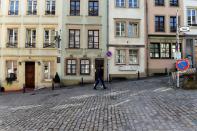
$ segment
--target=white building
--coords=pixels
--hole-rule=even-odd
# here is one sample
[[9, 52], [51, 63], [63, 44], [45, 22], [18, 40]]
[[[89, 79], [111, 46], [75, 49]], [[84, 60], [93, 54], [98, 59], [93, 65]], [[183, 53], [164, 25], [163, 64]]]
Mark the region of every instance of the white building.
[[108, 50], [111, 51], [112, 55], [109, 59], [109, 71], [110, 77], [114, 78], [115, 77], [119, 77], [132, 78], [137, 76], [138, 72], [139, 71], [141, 75], [145, 75], [146, 58], [145, 41], [146, 37], [145, 28], [145, 5], [144, 0], [113, 0], [114, 2], [110, 1], [109, 8], [109, 37]]
[[195, 0], [184, 0], [184, 4], [183, 2], [184, 8], [184, 26], [190, 26], [190, 30], [189, 32], [185, 32], [185, 41], [186, 45], [185, 43], [186, 48], [184, 49], [186, 49], [184, 53], [185, 57], [190, 59], [191, 57], [191, 61], [194, 63], [191, 65], [195, 66], [196, 64], [196, 59], [197, 59], [196, 55], [197, 51], [196, 53], [197, 46], [196, 48], [197, 42], [197, 1]]

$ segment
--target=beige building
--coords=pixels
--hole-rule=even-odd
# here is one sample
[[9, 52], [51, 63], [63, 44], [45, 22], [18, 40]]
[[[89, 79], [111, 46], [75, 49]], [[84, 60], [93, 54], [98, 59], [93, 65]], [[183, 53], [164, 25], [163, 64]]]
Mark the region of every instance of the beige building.
[[146, 46], [145, 42], [146, 38], [145, 25], [145, 4], [144, 0], [112, 0], [109, 4], [109, 46], [108, 44], [109, 50], [112, 54], [112, 55], [109, 59], [109, 72], [110, 76], [112, 79], [121, 78], [134, 78], [138, 77], [138, 72], [139, 72], [141, 76], [145, 76], [146, 72], [145, 67], [146, 69]]
[[[178, 8], [179, 10], [179, 25], [183, 25], [183, 1], [181, 0], [174, 1], [172, 0], [147, 0], [147, 7], [148, 11], [147, 12], [148, 32], [148, 49], [149, 53], [148, 54], [149, 58], [147, 65], [149, 75], [150, 74], [160, 73], [164, 73], [168, 70], [174, 70], [175, 68], [175, 61], [174, 59], [176, 47], [176, 13]], [[182, 35], [180, 35], [180, 49], [179, 49], [182, 53], [183, 56], [184, 47]]]
[[100, 66], [102, 69], [102, 73], [105, 80], [106, 78], [106, 61], [105, 57], [106, 51], [106, 40], [107, 36], [106, 21], [107, 0], [65, 0], [64, 3], [65, 7], [63, 12], [62, 37], [62, 58], [61, 62], [62, 66], [61, 67], [62, 69], [61, 76], [63, 84], [66, 85], [77, 84], [83, 81], [85, 83], [94, 82], [97, 76], [98, 70]]
[[51, 81], [55, 74], [57, 70], [57, 58], [60, 54], [57, 48], [57, 42], [56, 38], [57, 32], [61, 27], [59, 26], [59, 22], [61, 15], [61, 8], [56, 8], [63, 4], [60, 0], [42, 0], [44, 1], [36, 0], [1, 0], [0, 13], [0, 51], [1, 65], [0, 63], [1, 74], [0, 76], [1, 84], [5, 89], [7, 91], [14, 90], [18, 90], [22, 89], [24, 83], [28, 88], [38, 89], [51, 86]]

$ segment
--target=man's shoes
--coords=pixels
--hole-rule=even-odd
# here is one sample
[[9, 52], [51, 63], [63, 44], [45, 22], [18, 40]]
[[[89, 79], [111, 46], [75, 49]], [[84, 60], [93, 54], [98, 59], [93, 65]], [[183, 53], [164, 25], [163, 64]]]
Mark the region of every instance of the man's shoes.
[[104, 87], [104, 89], [107, 89], [107, 87]]
[[95, 87], [94, 90], [97, 90]]

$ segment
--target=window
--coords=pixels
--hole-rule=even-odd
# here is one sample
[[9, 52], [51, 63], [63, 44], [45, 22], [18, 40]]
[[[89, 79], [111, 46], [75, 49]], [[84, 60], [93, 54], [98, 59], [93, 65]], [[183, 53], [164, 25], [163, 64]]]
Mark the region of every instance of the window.
[[27, 15], [36, 15], [37, 13], [37, 0], [28, 0], [28, 6]]
[[116, 0], [116, 7], [125, 7], [126, 3], [125, 4], [125, 0]]
[[44, 43], [43, 47], [46, 48], [55, 48], [56, 47], [55, 42], [55, 30], [53, 29], [45, 29], [44, 34]]
[[88, 30], [88, 48], [93, 49], [98, 49], [99, 47], [99, 31], [97, 30]]
[[129, 0], [129, 8], [138, 8], [139, 6], [139, 0]]
[[26, 46], [24, 47], [29, 48], [35, 48], [36, 42], [36, 30], [34, 29], [27, 29], [26, 34]]
[[160, 57], [163, 58], [170, 58], [170, 44], [165, 43], [161, 43], [160, 46], [160, 55], [161, 53]]
[[170, 6], [179, 6], [179, 0], [170, 0]]
[[129, 64], [139, 64], [138, 61], [138, 50], [129, 50]]
[[116, 64], [126, 64], [126, 50], [122, 49], [118, 49], [117, 51], [116, 49]]
[[44, 73], [44, 78], [45, 80], [50, 79], [54, 78], [53, 77], [53, 71], [52, 73], [53, 69], [53, 62], [47, 61], [45, 62], [43, 62], [43, 69], [44, 67], [43, 72], [44, 70], [43, 75]]
[[170, 31], [172, 32], [176, 32], [177, 28], [176, 30], [177, 26], [177, 21], [176, 23], [177, 19], [176, 21], [176, 16], [171, 16], [170, 19]]
[[69, 32], [69, 48], [80, 48], [80, 30], [78, 29], [70, 29]]
[[153, 58], [160, 58], [160, 48], [159, 43], [151, 43], [150, 46], [150, 57]]
[[128, 26], [128, 37], [138, 37], [139, 36], [138, 29], [138, 23], [132, 23], [130, 22]]
[[66, 62], [66, 68], [67, 66], [66, 70], [66, 74], [69, 75], [76, 75], [76, 67], [77, 61], [74, 59], [67, 59]]
[[165, 32], [165, 20], [164, 16], [155, 16], [155, 32]]
[[7, 14], [12, 15], [18, 15], [19, 9], [19, 1], [17, 0], [10, 0], [9, 7], [9, 13]]
[[89, 16], [98, 16], [99, 12], [99, 5], [98, 1], [89, 1]]
[[17, 80], [17, 61], [6, 61], [6, 75], [8, 79], [11, 79], [15, 81]]
[[[151, 43], [150, 46], [150, 57], [153, 58], [168, 58], [166, 59], [174, 58], [176, 50], [177, 46], [176, 48], [176, 43]], [[179, 47], [179, 51], [181, 51], [181, 44], [179, 44], [180, 48]]]
[[120, 36], [121, 37], [126, 35], [126, 33], [125, 29], [126, 23], [124, 22], [116, 22], [116, 36]]
[[155, 0], [155, 6], [164, 6], [164, 0]]
[[187, 12], [187, 19], [188, 25], [195, 26], [197, 25], [197, 10], [195, 9], [188, 9]]
[[7, 48], [16, 48], [18, 43], [18, 29], [8, 29], [8, 39]]
[[48, 15], [55, 15], [55, 0], [46, 0], [46, 9], [45, 14]]
[[86, 59], [82, 59], [81, 61], [80, 59], [80, 74], [83, 75], [89, 75], [90, 73], [90, 60]]
[[71, 0], [70, 3], [70, 15], [73, 16], [79, 16], [80, 14], [80, 0]]

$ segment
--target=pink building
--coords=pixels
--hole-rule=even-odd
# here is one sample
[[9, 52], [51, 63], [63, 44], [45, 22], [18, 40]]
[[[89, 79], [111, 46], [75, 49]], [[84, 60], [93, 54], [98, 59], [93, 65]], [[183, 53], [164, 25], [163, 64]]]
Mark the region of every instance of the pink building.
[[[175, 70], [175, 59], [174, 59], [176, 47], [176, 17], [176, 13], [178, 8], [179, 14], [179, 25], [183, 25], [183, 7], [182, 0], [147, 0], [147, 18], [148, 30], [147, 28], [148, 37], [147, 41], [148, 45], [148, 54], [147, 52], [148, 57], [147, 68], [147, 72], [151, 75], [158, 73], [164, 73], [168, 70], [169, 71]], [[180, 42], [179, 40], [180, 45], [180, 49], [182, 53], [183, 56], [184, 52], [183, 36], [181, 34], [180, 36]]]

